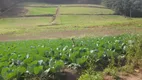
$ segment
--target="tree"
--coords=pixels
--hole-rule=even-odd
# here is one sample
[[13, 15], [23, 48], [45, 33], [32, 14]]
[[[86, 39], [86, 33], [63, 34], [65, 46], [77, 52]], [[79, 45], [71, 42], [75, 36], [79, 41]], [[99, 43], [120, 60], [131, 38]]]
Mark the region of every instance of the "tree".
[[0, 0], [0, 12], [3, 12], [6, 8], [8, 5], [7, 4], [7, 0]]
[[18, 10], [21, 11], [18, 9], [18, 5], [16, 5], [24, 0], [0, 0], [0, 18], [4, 17], [5, 16], [10, 16], [17, 15], [18, 14]]
[[109, 8], [114, 10], [116, 13], [117, 14], [123, 15], [126, 16], [134, 17], [138, 17], [142, 16], [142, 0], [103, 0], [103, 4]]
[[12, 5], [17, 1], [15, 0], [0, 0], [0, 12], [4, 12], [6, 10], [10, 7], [12, 6], [10, 5]]

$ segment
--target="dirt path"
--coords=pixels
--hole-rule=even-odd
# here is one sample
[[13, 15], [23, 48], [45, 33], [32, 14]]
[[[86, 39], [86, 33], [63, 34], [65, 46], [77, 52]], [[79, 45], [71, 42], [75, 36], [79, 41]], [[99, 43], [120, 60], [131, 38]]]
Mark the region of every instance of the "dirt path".
[[131, 34], [140, 33], [141, 35], [142, 31], [142, 28], [139, 27], [135, 28], [123, 29], [117, 28], [119, 29], [108, 27], [95, 27], [93, 28], [88, 28], [81, 30], [61, 30], [49, 31], [45, 31], [40, 33], [34, 34], [23, 35], [22, 37], [22, 35], [18, 36], [14, 36], [9, 34], [7, 35], [0, 35], [0, 41], [9, 41], [13, 40], [11, 41], [16, 40], [29, 40], [33, 39], [31, 40], [40, 39], [50, 39], [63, 38], [67, 38], [76, 37], [76, 38], [80, 37], [91, 36], [95, 37], [104, 36], [113, 36], [123, 34]]

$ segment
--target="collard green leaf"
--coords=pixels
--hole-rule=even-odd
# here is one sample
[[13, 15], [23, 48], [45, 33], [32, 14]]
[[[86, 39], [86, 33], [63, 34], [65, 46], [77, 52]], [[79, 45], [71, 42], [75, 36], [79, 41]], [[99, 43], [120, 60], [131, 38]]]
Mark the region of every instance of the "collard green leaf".
[[0, 74], [0, 80], [4, 80], [4, 79]]
[[17, 75], [16, 71], [14, 71], [12, 72], [7, 74], [7, 76], [6, 76], [8, 80], [12, 79], [13, 78]]
[[7, 79], [7, 76], [9, 68], [5, 67], [7, 68], [2, 68], [1, 74], [4, 79]]
[[34, 67], [34, 74], [38, 74], [43, 70], [43, 66], [36, 66], [38, 67]]
[[21, 73], [25, 73], [26, 72], [26, 68], [21, 66], [22, 67], [18, 67], [17, 70], [17, 71]]

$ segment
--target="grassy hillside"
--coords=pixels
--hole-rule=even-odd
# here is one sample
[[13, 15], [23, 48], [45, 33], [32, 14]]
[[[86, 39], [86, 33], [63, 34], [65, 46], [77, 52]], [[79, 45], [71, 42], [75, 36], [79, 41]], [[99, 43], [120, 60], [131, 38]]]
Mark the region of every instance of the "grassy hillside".
[[118, 28], [122, 29], [129, 26], [129, 28], [136, 27], [141, 27], [142, 25], [141, 23], [142, 19], [140, 18], [129, 19], [122, 17], [124, 16], [110, 15], [78, 15], [61, 15], [55, 20], [57, 24], [58, 25], [50, 25], [51, 23], [52, 17], [31, 17], [13, 18], [9, 18], [1, 19], [0, 22], [0, 34], [4, 34], [11, 33], [17, 34], [32, 33], [33, 31], [36, 32], [36, 31], [38, 32], [54, 30], [58, 31], [61, 30], [65, 29], [65, 28], [69, 30], [82, 29], [89, 28], [89, 27], [93, 28], [100, 26], [109, 27]]
[[87, 7], [61, 7], [60, 14], [113, 14], [114, 12], [112, 10], [103, 8]]
[[0, 34], [7, 34], [16, 33], [17, 34], [22, 33], [23, 34], [27, 32], [33, 32], [33, 31], [38, 29], [38, 27], [36, 26], [43, 24], [41, 25], [45, 25], [50, 22], [51, 18], [49, 17], [44, 17], [46, 18], [42, 17], [34, 17], [28, 18], [23, 17], [19, 18], [10, 18], [0, 19]]
[[[53, 20], [53, 16], [55, 15], [57, 7], [57, 5], [48, 4], [42, 3], [33, 3], [35, 4], [30, 3], [26, 4], [25, 2], [25, 9], [27, 9], [27, 13], [24, 15], [23, 16], [25, 17], [17, 17], [0, 19], [0, 34], [4, 34], [9, 35], [9, 34], [14, 35], [29, 34], [33, 34], [45, 32], [50, 32], [52, 31], [57, 32], [61, 30], [78, 30], [83, 29], [85, 30], [91, 27], [91, 28], [100, 27], [112, 27], [118, 29], [131, 29], [131, 30], [136, 27], [141, 27], [142, 25], [141, 20], [142, 22], [142, 19], [140, 18], [133, 18], [129, 19], [119, 15], [113, 15], [114, 12], [111, 10], [99, 5], [94, 5], [76, 4], [69, 4], [71, 5], [64, 4], [60, 4], [59, 17], [58, 15], [55, 21], [54, 20], [55, 24], [52, 24], [51, 21]], [[48, 16], [49, 15], [51, 16]]]

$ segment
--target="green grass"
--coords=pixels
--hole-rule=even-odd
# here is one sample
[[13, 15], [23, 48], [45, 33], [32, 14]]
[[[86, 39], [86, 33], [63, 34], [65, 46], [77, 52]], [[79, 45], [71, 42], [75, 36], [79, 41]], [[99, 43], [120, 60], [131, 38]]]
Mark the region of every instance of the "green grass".
[[[129, 19], [119, 15], [104, 15], [107, 14], [113, 14], [113, 11], [109, 9], [102, 8], [86, 7], [87, 5], [75, 4], [77, 5], [68, 5], [64, 4], [63, 6], [62, 4], [60, 10], [61, 8], [60, 14], [95, 14], [93, 15], [59, 15], [55, 21], [55, 23], [58, 25], [51, 25], [51, 23], [52, 17], [34, 17], [26, 18], [28, 17], [18, 18], [10, 18], [0, 19], [0, 34], [7, 34], [12, 33], [17, 35], [20, 34], [24, 34], [33, 33], [35, 34], [41, 32], [54, 30], [55, 31], [64, 30], [64, 29], [68, 30], [85, 29], [86, 27], [90, 27], [103, 26], [108, 27], [108, 26], [121, 29], [126, 29], [130, 27], [142, 27], [142, 22], [141, 24], [142, 18], [135, 18]], [[36, 15], [51, 14], [55, 14], [56, 10], [55, 5], [51, 5], [55, 7], [40, 8], [42, 7], [25, 7], [30, 11], [25, 15]], [[36, 5], [45, 6], [50, 5], [48, 4], [42, 4], [38, 3], [40, 4], [32, 4], [36, 6]], [[103, 15], [94, 15], [96, 14], [105, 14]], [[93, 6], [97, 6], [95, 5], [90, 5]], [[39, 25], [43, 25], [44, 26], [39, 26]], [[79, 6], [81, 7], [76, 7]], [[84, 5], [85, 7], [83, 7]], [[66, 7], [67, 6], [69, 7]]]
[[[14, 33], [15, 34], [24, 34], [40, 32], [45, 31], [55, 30], [57, 31], [66, 29], [70, 30], [83, 29], [87, 27], [106, 26], [105, 27], [111, 26], [115, 28], [124, 29], [126, 26], [126, 28], [133, 27], [141, 27], [142, 25], [141, 20], [142, 22], [142, 19], [141, 18], [137, 18], [129, 19], [122, 17], [124, 16], [110, 15], [83, 15], [85, 16], [77, 15], [61, 15], [57, 18], [56, 23], [60, 25], [50, 25], [51, 17], [39, 17], [23, 18], [9, 18], [1, 19], [0, 22], [0, 34]], [[40, 25], [45, 25], [43, 26], [38, 26]]]
[[50, 17], [32, 17], [28, 18], [22, 17], [24, 18], [10, 18], [0, 19], [0, 34], [14, 33], [12, 32], [17, 33], [22, 33], [31, 32], [35, 30], [38, 31], [39, 30], [36, 30], [38, 27], [38, 25], [45, 25], [49, 23], [51, 19]]
[[[134, 24], [131, 26], [135, 26], [133, 25], [137, 26], [140, 25], [139, 27], [141, 26], [142, 22], [141, 24], [142, 19], [140, 18], [136, 18], [130, 19], [122, 17], [124, 16], [112, 15], [82, 15], [84, 16], [80, 15], [62, 15], [58, 17], [56, 21], [56, 22], [60, 24], [61, 25], [57, 25], [49, 26], [50, 27], [62, 27], [60, 28], [65, 27], [70, 28], [74, 28], [75, 26], [79, 28], [89, 27], [102, 26], [120, 26], [118, 25], [125, 27], [125, 26], [129, 26], [131, 25], [127, 25], [129, 23]], [[126, 24], [126, 25], [120, 25], [122, 24]]]
[[49, 14], [55, 14], [56, 12], [56, 8], [46, 8], [34, 7], [36, 8], [32, 7], [26, 7], [27, 10], [28, 8], [28, 13], [25, 15], [36, 15]]
[[115, 12], [109, 9], [101, 8], [97, 8], [83, 7], [61, 7], [60, 12], [62, 14], [112, 14]]
[[[115, 12], [109, 9], [101, 8], [97, 8], [83, 7], [61, 7], [60, 10], [60, 14], [112, 14]], [[56, 12], [56, 8], [54, 7], [49, 7], [45, 8], [39, 7], [26, 7], [27, 10], [28, 8], [28, 13], [25, 15], [34, 15], [49, 14], [55, 14]]]
[[63, 7], [79, 7], [77, 6], [82, 7], [95, 7], [104, 8], [104, 6], [103, 5], [91, 4], [58, 4], [61, 5]]

